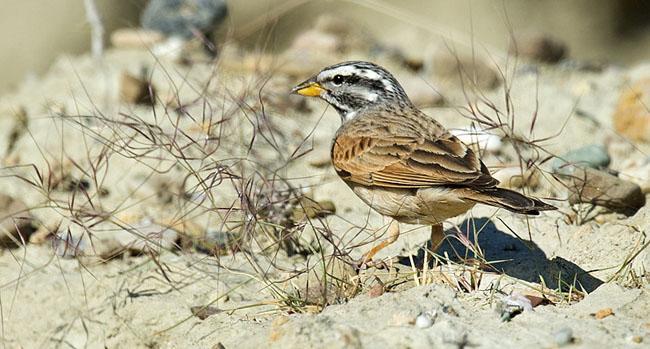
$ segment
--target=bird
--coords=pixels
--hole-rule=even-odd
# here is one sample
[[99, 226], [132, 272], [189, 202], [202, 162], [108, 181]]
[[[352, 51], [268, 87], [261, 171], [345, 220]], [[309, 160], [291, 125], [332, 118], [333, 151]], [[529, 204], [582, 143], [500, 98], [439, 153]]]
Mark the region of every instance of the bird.
[[333, 166], [337, 174], [361, 200], [381, 215], [392, 218], [387, 231], [387, 237], [361, 256], [361, 263], [370, 265], [377, 252], [399, 239], [399, 223], [430, 225], [432, 250], [437, 251], [444, 239], [443, 221], [466, 213], [477, 204], [483, 204], [526, 215], [538, 215], [540, 211], [555, 210], [555, 206], [511, 190], [498, 187], [499, 181], [492, 176], [488, 168], [474, 151], [435, 120], [414, 106], [401, 85], [389, 71], [374, 63], [363, 61], [347, 61], [323, 68], [320, 72], [294, 87], [290, 93], [308, 97], [317, 97], [325, 101], [339, 113], [341, 125], [335, 134], [330, 153]]

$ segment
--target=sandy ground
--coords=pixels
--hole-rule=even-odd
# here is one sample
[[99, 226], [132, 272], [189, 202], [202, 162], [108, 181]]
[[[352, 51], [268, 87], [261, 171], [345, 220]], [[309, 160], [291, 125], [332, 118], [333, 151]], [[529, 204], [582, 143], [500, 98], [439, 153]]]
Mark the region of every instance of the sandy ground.
[[[287, 347], [359, 348], [364, 347], [454, 348], [597, 347], [648, 347], [650, 340], [650, 289], [644, 272], [650, 263], [649, 249], [642, 250], [650, 227], [649, 205], [630, 217], [598, 211], [579, 224], [566, 218], [580, 216], [566, 201], [566, 191], [547, 174], [530, 194], [554, 199], [560, 210], [529, 219], [488, 207], [478, 207], [446, 224], [447, 234], [456, 236], [455, 225], [483, 250], [482, 257], [493, 264], [493, 268], [472, 268], [462, 245], [452, 237], [438, 253], [451, 257], [415, 279], [408, 256], [421, 265], [428, 232], [426, 227], [402, 225], [403, 237], [378, 257], [402, 256], [400, 263], [390, 260], [390, 269], [355, 272], [344, 266], [331, 273], [358, 282], [354, 292], [334, 297], [322, 311], [315, 305], [288, 306], [287, 295], [304, 289], [304, 279], [317, 274], [333, 250], [330, 241], [357, 258], [389, 222], [367, 208], [339, 179], [327, 162], [330, 140], [340, 122], [334, 111], [315, 101], [302, 102], [285, 96], [292, 84], [321, 68], [322, 61], [301, 56], [299, 69], [286, 70], [298, 63], [282, 61], [269, 81], [244, 58], [225, 55], [219, 66], [198, 62], [187, 67], [165, 59], [156, 59], [147, 51], [113, 51], [100, 63], [88, 57], [61, 57], [42, 80], [24, 84], [18, 92], [0, 99], [0, 144], [8, 143], [22, 107], [29, 121], [13, 148], [1, 150], [4, 162], [0, 192], [23, 200], [39, 224], [59, 232], [59, 240], [36, 241], [23, 247], [0, 250], [0, 344], [7, 348], [62, 347], [232, 348]], [[508, 74], [517, 121], [515, 131], [533, 140], [553, 136], [542, 144], [553, 155], [591, 143], [608, 144], [615, 170], [628, 158], [647, 156], [648, 144], [631, 144], [614, 133], [611, 119], [620, 92], [632, 81], [650, 75], [650, 65], [626, 69], [611, 66], [596, 72], [569, 65], [546, 67], [522, 64]], [[331, 200], [337, 214], [312, 219], [298, 228], [305, 246], [321, 245], [322, 254], [291, 255], [261, 237], [255, 238], [248, 253], [234, 250], [212, 254], [201, 253], [196, 247], [180, 248], [147, 234], [155, 228], [195, 238], [217, 231], [243, 232], [251, 217], [242, 208], [241, 191], [252, 190], [233, 176], [207, 188], [203, 186], [222, 167], [256, 179], [251, 186], [268, 189], [269, 172], [289, 179], [286, 183], [320, 201]], [[137, 76], [142, 66], [149, 66], [159, 99], [156, 108], [119, 102], [119, 76], [126, 71]], [[434, 88], [446, 98], [445, 106], [424, 109], [448, 127], [467, 127], [470, 121], [455, 108], [465, 103], [460, 87], [442, 82]], [[64, 173], [74, 178], [91, 178], [88, 194], [58, 188], [49, 192], [26, 182]], [[528, 310], [504, 323], [499, 306], [510, 294], [546, 297], [550, 302]], [[138, 243], [153, 245], [154, 254], [127, 253], [105, 262], [101, 260], [112, 247]], [[483, 159], [493, 168], [517, 162], [511, 143], [504, 142], [500, 154], [486, 154]], [[378, 58], [402, 81], [420, 79], [388, 59]], [[68, 236], [80, 244], [78, 256], [60, 250], [60, 239]], [[484, 96], [503, 106], [503, 91], [495, 88]], [[260, 113], [257, 91], [264, 82], [265, 114]], [[164, 106], [180, 102], [187, 113], [176, 114]], [[470, 289], [462, 285], [474, 272], [481, 277]], [[159, 127], [127, 128], [134, 121]], [[594, 315], [609, 308], [614, 315], [599, 318]], [[97, 219], [97, 212], [108, 212], [109, 220]], [[266, 230], [256, 227], [251, 231], [261, 236]], [[287, 279], [311, 268], [311, 273]], [[191, 160], [178, 161], [178, 153]]]

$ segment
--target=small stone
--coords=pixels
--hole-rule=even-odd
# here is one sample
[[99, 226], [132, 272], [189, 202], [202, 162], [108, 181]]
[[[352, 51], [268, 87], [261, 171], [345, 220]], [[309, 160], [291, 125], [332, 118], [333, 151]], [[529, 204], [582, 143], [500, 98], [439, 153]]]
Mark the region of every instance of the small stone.
[[182, 38], [175, 36], [168, 38], [161, 42], [156, 44], [151, 50], [153, 54], [157, 57], [163, 57], [170, 60], [175, 61], [180, 61], [182, 57], [186, 54], [187, 48], [188, 43]]
[[562, 327], [553, 334], [554, 340], [557, 345], [561, 347], [570, 344], [574, 342], [573, 332], [571, 328], [567, 327]]
[[472, 126], [467, 128], [457, 129], [451, 129], [450, 132], [466, 144], [468, 144], [475, 151], [479, 153], [487, 152], [492, 153], [496, 153], [500, 152], [502, 145], [501, 137], [476, 128]]
[[110, 41], [113, 46], [120, 49], [146, 49], [164, 41], [165, 37], [162, 33], [154, 30], [137, 29], [127, 28], [122, 28], [114, 31], [110, 37]]
[[380, 296], [383, 295], [383, 294], [385, 290], [384, 285], [377, 283], [369, 289], [368, 294], [369, 297], [371, 298], [375, 298]]
[[0, 194], [0, 248], [13, 248], [21, 246], [29, 242], [31, 236], [36, 229], [33, 219], [26, 204], [20, 200], [4, 194]]
[[647, 107], [650, 105], [650, 78], [645, 78], [635, 83], [631, 86], [624, 84], [624, 89], [618, 101], [617, 107], [614, 113], [614, 126], [616, 131], [633, 140], [639, 141], [650, 142], [650, 108]]
[[151, 83], [145, 80], [133, 76], [128, 73], [122, 73], [119, 84], [120, 100], [125, 103], [132, 104], [153, 105], [155, 102], [155, 89]]
[[423, 313], [419, 315], [418, 315], [415, 320], [415, 326], [422, 329], [431, 327], [433, 324], [433, 319], [429, 314]]
[[315, 201], [312, 199], [306, 197], [301, 200], [300, 205], [296, 206], [292, 213], [292, 220], [296, 222], [302, 221], [306, 218], [312, 219], [315, 218], [328, 216], [336, 213], [336, 209], [335, 205], [332, 200]]
[[207, 306], [194, 306], [190, 308], [191, 313], [195, 316], [201, 320], [205, 320], [207, 318], [211, 316], [219, 313], [223, 311], [213, 306], [209, 306], [205, 305]]
[[435, 51], [431, 61], [431, 67], [434, 81], [447, 82], [458, 85], [462, 85], [466, 88], [491, 89], [496, 88], [500, 83], [500, 78], [498, 74], [492, 66], [486, 63], [479, 57], [474, 57], [456, 52], [450, 52], [448, 48], [444, 47]]
[[514, 293], [502, 298], [497, 305], [496, 309], [500, 315], [501, 321], [506, 322], [525, 311], [533, 311], [533, 306], [531, 300], [525, 296], [518, 293]]
[[545, 35], [541, 35], [523, 35], [512, 41], [509, 50], [511, 54], [544, 63], [556, 63], [567, 57], [568, 51], [566, 44], [558, 40]]
[[638, 344], [642, 343], [643, 341], [643, 337], [641, 336], [635, 335], [637, 336], [632, 336], [628, 337], [628, 339], [631, 343]]
[[142, 14], [141, 20], [142, 26], [146, 29], [155, 30], [163, 33], [169, 36], [177, 36], [188, 39], [195, 36], [196, 32], [205, 34], [209, 34], [215, 30], [224, 20], [228, 12], [227, 6], [225, 0], [150, 0]]
[[55, 233], [56, 229], [50, 229], [46, 226], [44, 225], [40, 225], [30, 237], [29, 239], [29, 243], [39, 245], [44, 243], [49, 239], [54, 236], [54, 231]]
[[645, 196], [639, 186], [634, 183], [620, 179], [608, 173], [591, 168], [582, 168], [575, 166], [570, 166], [571, 173], [566, 175], [561, 176], [570, 192], [569, 199], [569, 204], [589, 203], [607, 208], [615, 212], [622, 213], [629, 216], [633, 215], [640, 208], [645, 205]]
[[500, 181], [500, 187], [513, 189], [527, 187], [534, 189], [539, 185], [539, 181], [540, 173], [534, 168], [529, 168], [522, 170], [519, 166], [514, 166], [510, 167], [506, 167], [498, 170], [492, 176]]
[[571, 172], [571, 166], [587, 167], [597, 169], [603, 169], [610, 165], [611, 159], [605, 146], [592, 144], [574, 150], [554, 159], [552, 163], [552, 168], [554, 173], [567, 174]]
[[[233, 233], [220, 230], [211, 229], [207, 229], [204, 236], [196, 237], [198, 236], [191, 237], [191, 244], [197, 251], [213, 255], [220, 255], [227, 254], [231, 249], [234, 250], [237, 242], [237, 236]], [[183, 237], [187, 237], [187, 235], [183, 233]]]
[[604, 308], [600, 310], [593, 314], [592, 314], [595, 318], [599, 320], [614, 315], [612, 308]]
[[[52, 246], [55, 254], [62, 258], [74, 258], [84, 256], [91, 253], [91, 248], [88, 243], [85, 228], [82, 226], [67, 219], [59, 225], [57, 232], [52, 241]], [[100, 248], [102, 247], [93, 245], [92, 249]]]

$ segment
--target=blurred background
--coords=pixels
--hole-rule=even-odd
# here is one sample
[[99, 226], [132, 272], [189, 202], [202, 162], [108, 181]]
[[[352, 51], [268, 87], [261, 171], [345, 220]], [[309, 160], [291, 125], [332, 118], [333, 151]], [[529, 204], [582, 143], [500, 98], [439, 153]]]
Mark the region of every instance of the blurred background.
[[[435, 34], [468, 45], [477, 45], [499, 51], [508, 51], [511, 37], [525, 34], [549, 36], [568, 47], [568, 55], [573, 59], [629, 65], [647, 57], [650, 47], [650, 2], [642, 0], [576, 0], [572, 1], [550, 0], [429, 1], [421, 0], [385, 1], [378, 0], [358, 1], [252, 0], [222, 0], [229, 14], [214, 25], [216, 30], [243, 44], [255, 45], [264, 37], [266, 49], [278, 49], [287, 46], [298, 31], [310, 25], [320, 13], [342, 14], [369, 32], [380, 41], [397, 41], [406, 52], [422, 49], [422, 42]], [[83, 54], [90, 49], [90, 26], [87, 21], [83, 0], [59, 0], [37, 1], [4, 0], [0, 18], [0, 93], [9, 92], [27, 77], [42, 74], [60, 54]], [[141, 25], [144, 10], [150, 2], [145, 0], [95, 0], [96, 5], [104, 26], [104, 42], [110, 47], [109, 38], [117, 28], [136, 28]], [[173, 3], [178, 0], [160, 2]]]

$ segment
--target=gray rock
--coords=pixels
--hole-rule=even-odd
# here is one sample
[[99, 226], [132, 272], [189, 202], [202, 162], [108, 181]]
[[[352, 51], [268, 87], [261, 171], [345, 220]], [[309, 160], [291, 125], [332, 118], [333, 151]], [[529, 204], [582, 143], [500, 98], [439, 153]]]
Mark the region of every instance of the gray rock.
[[589, 203], [608, 208], [610, 210], [628, 215], [632, 215], [645, 205], [645, 197], [639, 185], [616, 177], [608, 173], [591, 168], [583, 168], [575, 166], [570, 166], [571, 173], [560, 176], [562, 177], [570, 193], [569, 198], [569, 204], [585, 203]]
[[222, 23], [227, 14], [227, 6], [224, 0], [151, 0], [148, 4], [143, 13], [141, 19], [142, 26], [146, 29], [159, 31], [170, 36], [179, 36], [185, 38], [190, 38], [194, 36], [194, 30], [208, 35]]
[[552, 163], [552, 168], [554, 173], [565, 174], [570, 174], [572, 166], [586, 167], [590, 168], [599, 169], [605, 168], [610, 165], [611, 159], [605, 147], [601, 145], [592, 144], [574, 150], [554, 159]]

